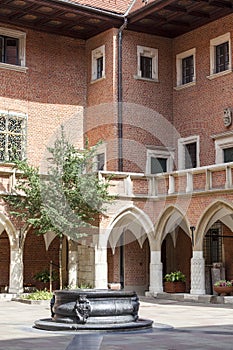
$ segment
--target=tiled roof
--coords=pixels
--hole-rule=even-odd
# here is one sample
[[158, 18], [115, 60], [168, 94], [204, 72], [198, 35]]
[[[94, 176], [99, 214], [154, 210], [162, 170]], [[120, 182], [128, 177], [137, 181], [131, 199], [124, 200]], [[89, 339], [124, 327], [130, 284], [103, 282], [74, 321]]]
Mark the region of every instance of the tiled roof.
[[[135, 0], [137, 1], [131, 0], [68, 0], [64, 0], [66, 2], [76, 3], [80, 5], [84, 5], [98, 9], [120, 14], [125, 14], [128, 9], [132, 6], [132, 10], [136, 10], [144, 5], [142, 1], [143, 0]], [[63, 0], [59, 0], [62, 1], [64, 1]]]

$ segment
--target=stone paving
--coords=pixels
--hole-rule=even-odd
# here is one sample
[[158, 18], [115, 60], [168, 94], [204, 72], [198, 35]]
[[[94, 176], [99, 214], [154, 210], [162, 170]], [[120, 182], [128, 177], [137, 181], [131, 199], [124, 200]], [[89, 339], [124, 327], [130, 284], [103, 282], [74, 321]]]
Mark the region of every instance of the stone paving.
[[187, 349], [208, 350], [233, 350], [233, 306], [186, 303], [168, 300], [159, 300], [145, 298], [141, 298], [140, 305], [140, 317], [145, 318], [149, 318], [154, 320], [154, 329], [143, 331], [109, 333], [83, 333], [47, 332], [33, 328], [33, 323], [37, 319], [50, 317], [49, 302], [44, 302], [41, 304], [25, 304], [14, 301], [0, 301], [0, 350], [39, 350], [43, 349], [54, 350], [150, 350], [154, 349], [179, 350]]

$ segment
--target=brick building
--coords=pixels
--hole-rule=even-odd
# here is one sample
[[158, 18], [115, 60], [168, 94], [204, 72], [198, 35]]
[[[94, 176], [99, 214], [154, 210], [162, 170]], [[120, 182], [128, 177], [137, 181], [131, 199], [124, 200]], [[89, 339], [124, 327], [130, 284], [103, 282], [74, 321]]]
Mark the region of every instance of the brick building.
[[[31, 164], [42, 167], [47, 146], [52, 142], [60, 125], [64, 124], [76, 145], [82, 147], [84, 135], [88, 137], [91, 145], [103, 141], [98, 151], [97, 166], [101, 179], [112, 173], [111, 192], [117, 194], [117, 198], [100, 222], [99, 233], [77, 243], [64, 238], [63, 259], [64, 283], [75, 286], [79, 283], [88, 283], [97, 288], [107, 288], [109, 282], [120, 282], [125, 289], [134, 289], [141, 293], [148, 291], [152, 294], [163, 291], [163, 277], [165, 273], [180, 269], [186, 276], [186, 291], [195, 294], [212, 293], [213, 266], [222, 277], [233, 279], [232, 251], [233, 247], [233, 194], [232, 190], [233, 142], [232, 110], [233, 106], [232, 42], [233, 28], [233, 9], [231, 0], [127, 0], [79, 0], [68, 1], [62, 0], [0, 0], [0, 46], [1, 50], [0, 73], [0, 158], [1, 196], [14, 189], [15, 175], [11, 161], [15, 153], [26, 156]], [[0, 215], [0, 286], [8, 288], [9, 292], [21, 292], [24, 285], [36, 283], [32, 278], [37, 272], [49, 268], [50, 261], [57, 265], [59, 240], [50, 233], [38, 238], [31, 230], [25, 233], [21, 222], [12, 219], [2, 199]]]

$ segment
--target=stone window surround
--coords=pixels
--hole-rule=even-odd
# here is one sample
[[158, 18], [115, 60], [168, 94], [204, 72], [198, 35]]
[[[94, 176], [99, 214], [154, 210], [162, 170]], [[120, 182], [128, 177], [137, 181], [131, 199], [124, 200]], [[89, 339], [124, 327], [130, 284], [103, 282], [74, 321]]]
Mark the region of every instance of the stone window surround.
[[11, 37], [17, 39], [19, 39], [19, 57], [20, 65], [14, 65], [1, 62], [0, 63], [0, 68], [1, 68], [18, 71], [21, 72], [26, 72], [27, 69], [26, 64], [26, 33], [20, 31], [7, 28], [3, 27], [0, 27], [0, 35]]
[[[210, 40], [210, 75], [206, 77], [211, 80], [212, 79], [228, 74], [232, 72], [232, 60], [231, 47], [230, 32], [226, 33], [227, 34], [222, 35]], [[215, 73], [215, 47], [223, 43], [228, 41], [229, 45], [229, 69], [221, 72]]]
[[171, 172], [173, 171], [174, 155], [174, 149], [166, 147], [156, 146], [147, 146], [147, 155], [146, 170], [146, 174], [151, 174], [151, 158], [162, 158], [167, 159], [167, 172]]
[[[193, 48], [191, 49], [176, 55], [176, 87], [173, 88], [176, 90], [178, 90], [192, 86], [196, 84], [196, 48]], [[183, 84], [182, 81], [182, 60], [187, 57], [190, 57], [188, 56], [193, 56], [194, 68], [194, 72], [193, 81], [189, 83]]]
[[215, 140], [215, 163], [218, 164], [224, 163], [224, 149], [225, 149], [233, 147], [233, 131], [229, 131], [229, 132], [222, 133], [217, 135], [213, 135], [212, 138], [213, 139]]
[[94, 169], [92, 170], [97, 171], [97, 156], [100, 154], [104, 154], [104, 158], [105, 162], [103, 171], [106, 171], [106, 167], [107, 153], [107, 148], [106, 143], [102, 143], [97, 147], [96, 154], [96, 155], [93, 160], [94, 162]]
[[[137, 75], [134, 76], [135, 79], [140, 80], [150, 81], [154, 82], [158, 82], [158, 49], [149, 47], [141, 46], [137, 45]], [[152, 78], [146, 78], [142, 77], [141, 68], [140, 58], [141, 56], [148, 57], [152, 58]]]
[[[103, 45], [93, 50], [92, 51], [92, 63], [91, 78], [91, 82], [99, 81], [100, 80], [105, 78], [105, 45]], [[103, 57], [103, 67], [102, 74], [101, 78], [97, 78], [97, 59], [101, 58], [99, 57]]]
[[197, 158], [197, 167], [200, 167], [200, 136], [198, 135], [194, 135], [184, 138], [180, 138], [178, 141], [178, 169], [181, 170], [185, 169], [185, 148], [184, 148], [186, 144], [194, 143], [195, 142], [197, 146], [196, 152]]

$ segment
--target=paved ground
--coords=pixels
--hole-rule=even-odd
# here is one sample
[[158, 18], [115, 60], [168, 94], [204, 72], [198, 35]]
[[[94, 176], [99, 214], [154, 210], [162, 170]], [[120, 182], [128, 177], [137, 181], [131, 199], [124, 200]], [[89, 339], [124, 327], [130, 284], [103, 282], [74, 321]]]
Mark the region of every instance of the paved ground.
[[[212, 305], [202, 304], [180, 303], [176, 301], [147, 299], [142, 298], [140, 308], [140, 317], [153, 319], [155, 327], [151, 330], [142, 332], [101, 334], [99, 333], [85, 334], [54, 332], [48, 332], [36, 329], [32, 327], [35, 320], [42, 318], [46, 318], [50, 316], [49, 303], [44, 303], [41, 305], [30, 305], [12, 301], [0, 301], [0, 350], [38, 350], [44, 349], [53, 350], [148, 350], [161, 349], [172, 350], [195, 349], [200, 350], [204, 349], [213, 350], [217, 349], [226, 350], [233, 350], [233, 306]], [[162, 329], [161, 324], [173, 326]]]

